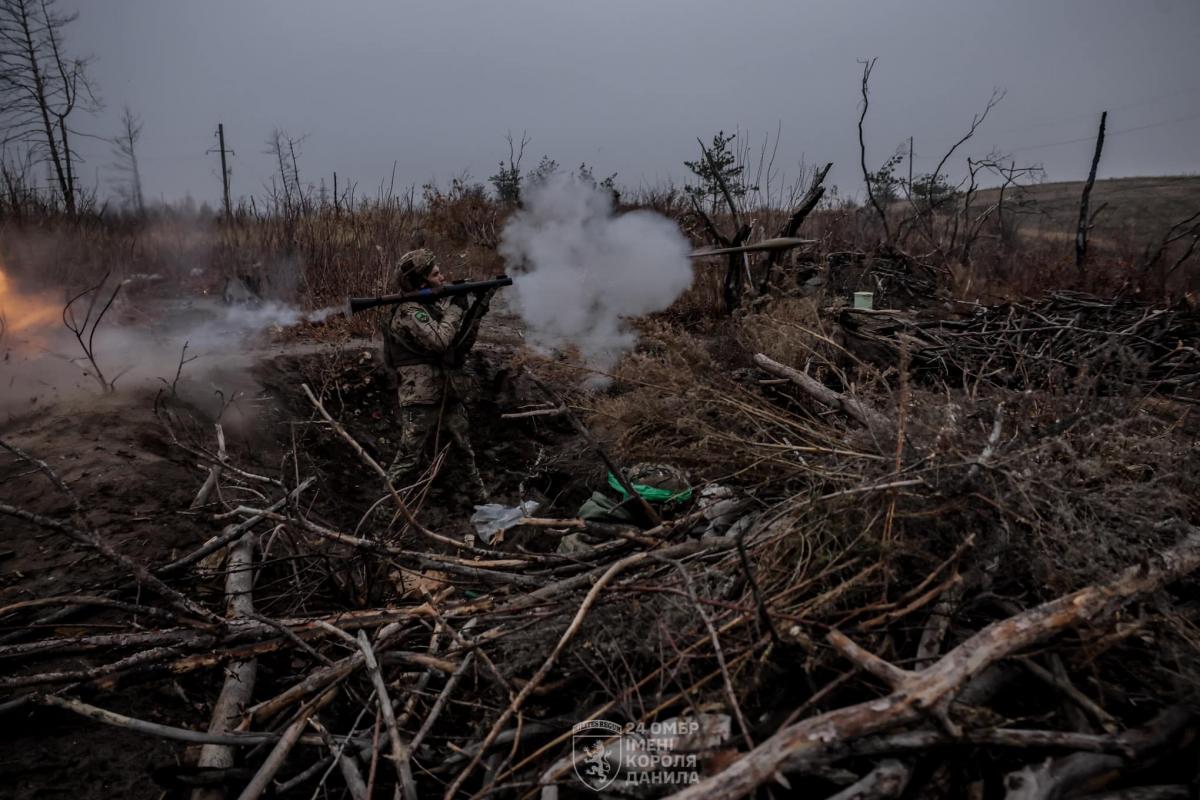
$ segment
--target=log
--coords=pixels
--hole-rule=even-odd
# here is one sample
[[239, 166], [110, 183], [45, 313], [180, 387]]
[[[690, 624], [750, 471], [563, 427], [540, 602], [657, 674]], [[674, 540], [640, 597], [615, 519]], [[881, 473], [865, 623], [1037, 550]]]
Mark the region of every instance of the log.
[[[250, 658], [233, 662], [227, 667], [226, 677], [213, 709], [209, 729], [209, 733], [221, 733], [234, 729], [242, 710], [252, 698], [257, 673], [257, 659]], [[252, 595], [254, 574], [253, 556], [254, 542], [250, 533], [246, 533], [230, 547], [226, 578], [227, 614], [230, 618], [245, 618], [254, 612]], [[200, 768], [226, 769], [234, 766], [235, 754], [231, 746], [209, 744], [202, 747], [197, 763]], [[225, 793], [223, 786], [197, 788], [192, 794], [192, 800], [223, 800]]]
[[861, 738], [830, 749], [824, 762], [818, 763], [811, 759], [798, 762], [798, 768], [784, 766], [787, 773], [806, 773], [843, 759], [852, 758], [910, 754], [948, 748], [968, 748], [983, 747], [1019, 750], [1058, 750], [1116, 755], [1122, 757], [1131, 757], [1134, 752], [1127, 739], [1111, 734], [1092, 734], [1033, 729], [998, 728], [989, 730], [965, 731], [955, 737], [941, 730], [926, 729]]

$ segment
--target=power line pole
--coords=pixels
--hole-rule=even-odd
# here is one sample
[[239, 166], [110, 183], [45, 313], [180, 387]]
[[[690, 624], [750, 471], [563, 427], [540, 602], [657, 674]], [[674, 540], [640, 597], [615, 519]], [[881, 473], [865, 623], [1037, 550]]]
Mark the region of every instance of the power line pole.
[[215, 152], [219, 152], [221, 161], [221, 173], [222, 177], [224, 209], [226, 218], [231, 218], [232, 215], [229, 182], [230, 174], [227, 165], [227, 154], [235, 156], [235, 152], [226, 148], [225, 141], [223, 123], [219, 123], [216, 135], [219, 142], [219, 148], [215, 150], [211, 149], [205, 152], [208, 154]]

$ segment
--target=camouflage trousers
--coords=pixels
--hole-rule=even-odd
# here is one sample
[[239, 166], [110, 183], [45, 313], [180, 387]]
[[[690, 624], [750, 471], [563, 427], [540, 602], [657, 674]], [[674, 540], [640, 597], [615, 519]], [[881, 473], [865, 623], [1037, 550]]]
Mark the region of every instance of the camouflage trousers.
[[443, 404], [413, 404], [401, 406], [399, 413], [399, 442], [396, 454], [388, 470], [388, 478], [399, 488], [415, 481], [434, 456], [449, 445], [449, 451], [441, 473], [458, 482], [458, 491], [477, 503], [486, 501], [486, 490], [478, 470], [469, 435], [469, 421], [465, 407], [461, 402], [448, 400]]

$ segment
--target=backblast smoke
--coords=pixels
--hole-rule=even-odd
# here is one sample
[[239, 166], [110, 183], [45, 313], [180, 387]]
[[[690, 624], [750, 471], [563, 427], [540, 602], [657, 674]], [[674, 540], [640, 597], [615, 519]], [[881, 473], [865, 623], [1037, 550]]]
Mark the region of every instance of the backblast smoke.
[[569, 175], [556, 175], [526, 192], [524, 207], [510, 218], [502, 233], [500, 252], [509, 264], [514, 281], [512, 298], [526, 324], [529, 343], [546, 348], [576, 345], [590, 366], [605, 371], [636, 344], [636, 336], [623, 319], [666, 309], [690, 286], [693, 274], [688, 258], [689, 244], [672, 221], [649, 210], [615, 214], [610, 192]]

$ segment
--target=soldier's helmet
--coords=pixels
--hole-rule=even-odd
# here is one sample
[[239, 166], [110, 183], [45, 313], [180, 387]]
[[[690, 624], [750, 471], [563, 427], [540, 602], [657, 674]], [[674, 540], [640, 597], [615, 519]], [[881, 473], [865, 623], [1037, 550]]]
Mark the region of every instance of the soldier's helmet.
[[[690, 479], [684, 471], [672, 465], [642, 462], [634, 465], [626, 471], [626, 477], [636, 492], [648, 501], [656, 503], [682, 504], [691, 499], [692, 492]], [[624, 496], [624, 491], [616, 477], [610, 474], [609, 483]]]
[[430, 250], [422, 248], [406, 252], [399, 260], [393, 272], [392, 285], [401, 291], [414, 291], [421, 287], [437, 262], [436, 255]]

